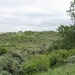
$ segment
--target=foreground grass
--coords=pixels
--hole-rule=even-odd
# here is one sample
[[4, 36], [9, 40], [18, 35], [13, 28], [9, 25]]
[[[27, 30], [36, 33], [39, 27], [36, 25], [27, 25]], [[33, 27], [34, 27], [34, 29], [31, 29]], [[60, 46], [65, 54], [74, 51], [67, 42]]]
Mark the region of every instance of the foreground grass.
[[75, 64], [70, 64], [63, 66], [53, 69], [51, 69], [47, 72], [45, 72], [37, 74], [38, 75], [75, 75]]

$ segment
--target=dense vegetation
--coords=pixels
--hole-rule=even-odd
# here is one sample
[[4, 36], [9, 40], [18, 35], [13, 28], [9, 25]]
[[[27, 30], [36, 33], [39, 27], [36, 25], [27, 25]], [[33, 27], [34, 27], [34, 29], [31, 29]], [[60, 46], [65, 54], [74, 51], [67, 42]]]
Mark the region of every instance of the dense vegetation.
[[[1, 41], [0, 39], [0, 74], [5, 75], [37, 75], [35, 74], [42, 72], [46, 72], [50, 70], [48, 69], [53, 69], [59, 66], [64, 65], [71, 62], [71, 63], [74, 62], [75, 59], [70, 60], [70, 57], [75, 55], [75, 49], [69, 49], [71, 50], [63, 49], [64, 48], [58, 46], [62, 45], [60, 43], [62, 42], [62, 38], [60, 37], [62, 37], [58, 32], [50, 31], [36, 32], [28, 31], [24, 32], [20, 31], [18, 32], [12, 32], [14, 33], [10, 32], [1, 34], [0, 37]], [[69, 62], [68, 60], [69, 58]]]
[[10, 50], [12, 49], [13, 50], [17, 49], [15, 50], [19, 49], [17, 50], [30, 50], [28, 51], [32, 50], [31, 51], [37, 50], [35, 51], [42, 50], [48, 48], [51, 43], [59, 38], [59, 33], [51, 31], [45, 32], [47, 31], [41, 32], [33, 32], [29, 31], [23, 32], [19, 31], [18, 33], [15, 32], [11, 33], [13, 32], [4, 33], [0, 35], [0, 47], [4, 47], [4, 46]]
[[70, 65], [61, 66], [54, 69], [51, 69], [47, 72], [45, 72], [37, 74], [35, 75], [75, 75], [75, 64], [68, 64]]
[[75, 10], [74, 8], [75, 6], [75, 0], [73, 0], [71, 3], [70, 9], [67, 11], [71, 17], [72, 21], [73, 21], [73, 25], [66, 26], [64, 25], [60, 25], [57, 30], [59, 31], [57, 32], [51, 31], [35, 32], [31, 31], [21, 32], [23, 31], [15, 32], [9, 32], [0, 34], [0, 75], [75, 75], [75, 66], [74, 68], [75, 64], [75, 12], [74, 14]]
[[[73, 23], [74, 24], [69, 26], [61, 25], [57, 28], [59, 29], [57, 29], [61, 36], [61, 39], [57, 40], [58, 41], [53, 42], [52, 46], [47, 49], [47, 52], [51, 52], [50, 56], [51, 54], [52, 56], [51, 55], [49, 60], [51, 61], [49, 61], [51, 65], [50, 67], [52, 69], [49, 69], [49, 72], [45, 72], [37, 74], [38, 75], [75, 75], [75, 0], [74, 0], [70, 2], [70, 6], [68, 11], [67, 11], [69, 14]], [[63, 66], [53, 68], [53, 70], [51, 67], [56, 66], [58, 65], [62, 65]], [[62, 48], [63, 50], [64, 51], [61, 50]]]
[[[18, 74], [23, 74], [24, 75], [26, 71], [24, 71], [26, 69], [23, 67], [25, 65], [25, 62], [27, 65], [28, 61], [30, 61], [30, 59], [31, 59], [36, 56], [35, 55], [38, 56], [38, 58], [40, 57], [40, 59], [37, 59], [38, 62], [38, 65], [40, 64], [41, 65], [43, 61], [45, 61], [46, 62], [46, 60], [44, 60], [46, 58], [46, 55], [44, 55], [42, 56], [42, 54], [45, 54], [47, 49], [52, 44], [53, 41], [58, 40], [60, 38], [59, 33], [53, 31], [33, 32], [32, 31], [21, 32], [20, 30], [19, 32], [13, 32], [13, 33], [12, 32], [7, 32], [7, 33], [0, 34], [0, 64], [1, 66], [0, 66], [0, 70], [1, 72], [0, 72], [1, 74], [5, 74], [6, 75], [7, 74], [7, 75], [10, 75], [11, 74], [11, 75], [18, 75]], [[42, 59], [42, 61], [41, 62], [39, 62], [40, 59]], [[44, 66], [46, 63], [43, 63]], [[42, 57], [44, 58], [42, 59]], [[34, 63], [32, 63], [33, 65]], [[39, 70], [40, 68], [38, 69]], [[35, 61], [34, 59], [33, 59]], [[44, 56], [44, 57], [43, 57]], [[32, 62], [32, 61], [31, 62]], [[47, 66], [46, 66], [47, 67]]]

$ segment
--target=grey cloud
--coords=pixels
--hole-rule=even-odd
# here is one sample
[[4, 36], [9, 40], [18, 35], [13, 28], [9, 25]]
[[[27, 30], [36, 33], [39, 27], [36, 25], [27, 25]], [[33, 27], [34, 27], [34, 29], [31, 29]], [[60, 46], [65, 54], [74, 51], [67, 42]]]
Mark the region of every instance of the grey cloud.
[[28, 6], [29, 5], [33, 5], [34, 3], [34, 6], [37, 2], [37, 0], [36, 1], [34, 0], [0, 0], [0, 5], [8, 7], [15, 7], [24, 5]]
[[[61, 10], [61, 7], [59, 11], [56, 7], [55, 9], [56, 4], [54, 7], [50, 7], [50, 3], [49, 5], [50, 0], [46, 1], [47, 0], [41, 1], [43, 0], [11, 0], [13, 1], [9, 0], [0, 0], [0, 30], [3, 31], [16, 31], [23, 30], [21, 31], [28, 30], [35, 30], [39, 31], [44, 30], [53, 30], [57, 29], [57, 27], [61, 24], [66, 24], [66, 25], [70, 23], [69, 17], [67, 17], [67, 13], [62, 9]], [[51, 0], [53, 1], [55, 0]]]

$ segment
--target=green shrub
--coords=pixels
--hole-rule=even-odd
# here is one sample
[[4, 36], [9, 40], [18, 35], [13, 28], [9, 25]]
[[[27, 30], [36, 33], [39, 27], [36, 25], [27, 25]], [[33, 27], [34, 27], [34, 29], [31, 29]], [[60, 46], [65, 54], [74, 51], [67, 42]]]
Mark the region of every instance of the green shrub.
[[11, 75], [9, 72], [1, 70], [0, 73], [0, 75]]
[[69, 50], [71, 56], [75, 55], [75, 49], [70, 49], [72, 50]]
[[49, 61], [46, 55], [36, 55], [34, 58], [27, 63], [23, 65], [23, 70], [27, 73], [25, 74], [30, 75], [37, 72], [47, 71], [49, 66]]
[[2, 47], [4, 46], [0, 47], [0, 55], [7, 53], [8, 50], [4, 47]]
[[7, 67], [8, 61], [6, 58], [7, 57], [1, 56], [0, 57], [0, 70], [1, 70], [5, 67]]
[[48, 55], [49, 59], [50, 67], [58, 66], [62, 64], [64, 64], [64, 60], [68, 58], [70, 55], [70, 53], [66, 50], [56, 50], [58, 51], [53, 51], [52, 53]]
[[68, 64], [70, 65], [65, 65], [57, 67], [53, 69], [51, 69], [47, 72], [44, 72], [36, 74], [37, 75], [75, 75], [75, 64]]
[[20, 65], [21, 67], [21, 65], [18, 58], [14, 58], [13, 59], [12, 54], [8, 53], [6, 54], [5, 54], [1, 56], [0, 57], [0, 70], [1, 72], [0, 73], [3, 75], [10, 75], [7, 73], [10, 73], [12, 75], [18, 75], [21, 70]]
[[52, 42], [54, 43], [50, 44], [52, 45], [47, 48], [47, 53], [50, 53], [54, 50], [64, 49], [64, 47], [62, 43], [63, 41], [60, 39], [57, 40]]
[[75, 63], [75, 55], [70, 57], [66, 60], [67, 65], [68, 64], [71, 64]]

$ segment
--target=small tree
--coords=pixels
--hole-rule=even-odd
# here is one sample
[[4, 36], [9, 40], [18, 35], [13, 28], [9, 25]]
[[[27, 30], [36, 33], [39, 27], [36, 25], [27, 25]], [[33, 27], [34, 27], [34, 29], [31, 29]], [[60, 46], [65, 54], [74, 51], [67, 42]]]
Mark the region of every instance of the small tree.
[[70, 2], [70, 6], [68, 12], [67, 10], [69, 17], [70, 15], [72, 22], [73, 20], [74, 26], [75, 24], [75, 0], [74, 0]]
[[58, 27], [57, 31], [58, 29], [58, 31], [61, 35], [62, 36], [62, 40], [63, 46], [67, 49], [75, 48], [75, 25], [66, 26], [62, 25], [59, 27]]
[[67, 12], [69, 13], [69, 17], [70, 15], [72, 22], [73, 20], [73, 25], [67, 26], [62, 25], [58, 27], [57, 31], [58, 29], [58, 31], [61, 35], [63, 39], [63, 44], [66, 49], [70, 49], [75, 47], [74, 44], [75, 46], [75, 0], [74, 0], [70, 2], [70, 6], [68, 11]]

